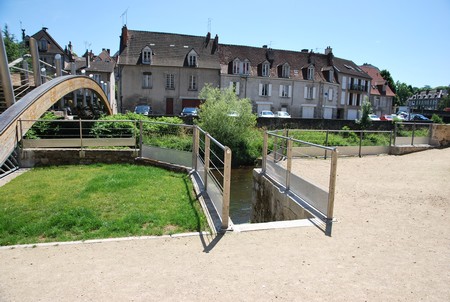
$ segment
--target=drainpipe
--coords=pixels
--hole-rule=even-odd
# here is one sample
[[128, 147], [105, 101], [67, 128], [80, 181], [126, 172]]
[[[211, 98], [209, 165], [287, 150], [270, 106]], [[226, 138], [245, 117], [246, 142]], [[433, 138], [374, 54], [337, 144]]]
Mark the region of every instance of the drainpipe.
[[32, 64], [33, 68], [34, 76], [35, 87], [41, 86], [42, 82], [40, 66], [38, 49], [37, 42], [34, 38], [31, 37], [29, 42], [30, 44], [30, 50], [32, 58]]
[[15, 102], [15, 98], [10, 74], [8, 65], [8, 61], [5, 48], [2, 34], [0, 34], [0, 79], [1, 79], [7, 108], [14, 104]]

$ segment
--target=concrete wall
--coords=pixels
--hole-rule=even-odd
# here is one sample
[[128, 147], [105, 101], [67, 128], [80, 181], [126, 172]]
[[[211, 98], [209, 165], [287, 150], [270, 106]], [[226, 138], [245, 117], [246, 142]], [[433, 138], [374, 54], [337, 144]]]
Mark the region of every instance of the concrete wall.
[[20, 166], [23, 168], [30, 168], [36, 166], [46, 166], [69, 165], [77, 165], [101, 163], [106, 163], [110, 164], [117, 163], [134, 163], [137, 156], [136, 152], [133, 150], [92, 150], [88, 149], [83, 151], [83, 153], [78, 149], [22, 149], [20, 156]]
[[253, 169], [252, 208], [251, 222], [256, 223], [289, 220], [312, 218], [313, 216], [310, 214], [290, 197], [261, 173], [261, 169]]
[[450, 146], [450, 125], [446, 124], [433, 124], [432, 129], [431, 143], [434, 145], [438, 145], [440, 147], [446, 147]]

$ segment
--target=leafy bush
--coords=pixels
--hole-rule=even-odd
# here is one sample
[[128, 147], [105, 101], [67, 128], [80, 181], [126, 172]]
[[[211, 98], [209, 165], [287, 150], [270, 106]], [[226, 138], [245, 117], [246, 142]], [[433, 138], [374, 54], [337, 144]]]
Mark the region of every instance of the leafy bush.
[[442, 124], [444, 123], [442, 118], [436, 114], [433, 114], [431, 118], [431, 119], [433, 122], [434, 123], [438, 124]]
[[52, 135], [58, 132], [60, 127], [51, 122], [60, 118], [52, 112], [46, 112], [38, 119], [41, 121], [36, 122], [27, 132], [25, 135], [25, 138], [30, 139], [38, 139], [46, 135]]

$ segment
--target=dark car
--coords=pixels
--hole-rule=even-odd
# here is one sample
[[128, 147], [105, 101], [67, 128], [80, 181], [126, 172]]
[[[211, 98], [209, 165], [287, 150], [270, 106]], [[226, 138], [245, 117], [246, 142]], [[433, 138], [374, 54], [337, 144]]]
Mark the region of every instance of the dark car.
[[149, 105], [139, 105], [135, 107], [134, 113], [141, 114], [148, 116], [148, 115], [152, 114], [152, 107]]
[[182, 109], [181, 116], [197, 116], [198, 114], [198, 108], [192, 107], [186, 107]]
[[429, 121], [431, 120], [421, 114], [414, 114], [411, 119], [411, 120], [418, 121]]

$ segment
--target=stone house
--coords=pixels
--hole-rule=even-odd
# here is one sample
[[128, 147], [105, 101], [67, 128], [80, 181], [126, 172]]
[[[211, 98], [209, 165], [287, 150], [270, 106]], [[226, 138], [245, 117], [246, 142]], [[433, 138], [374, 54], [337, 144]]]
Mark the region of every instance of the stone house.
[[382, 77], [378, 68], [367, 63], [359, 67], [373, 79], [370, 86], [370, 100], [373, 110], [373, 112], [379, 116], [386, 114], [391, 114], [393, 110], [393, 101], [395, 94], [389, 86], [386, 80]]
[[186, 35], [130, 30], [125, 25], [122, 29], [118, 59], [118, 80], [119, 104], [121, 112], [132, 111], [137, 104], [150, 104], [154, 114], [163, 114], [168, 115], [179, 114], [184, 107], [198, 107], [201, 101], [198, 97], [199, 92], [207, 83], [219, 88], [220, 78], [220, 68], [218, 56], [218, 35], [213, 40], [208, 32], [205, 37]]
[[259, 113], [263, 110], [280, 111], [288, 111], [293, 117], [312, 118], [335, 118], [337, 113], [338, 90], [339, 86], [333, 66], [329, 64], [332, 54], [327, 56], [306, 51], [300, 52], [272, 49], [265, 46], [260, 48], [255, 47], [219, 44], [219, 54], [221, 69], [221, 87], [232, 87], [240, 98], [249, 98], [252, 102], [254, 112]]
[[411, 110], [438, 110], [439, 104], [442, 98], [448, 96], [448, 90], [438, 89], [431, 89], [427, 90], [419, 91], [407, 99], [406, 104]]

